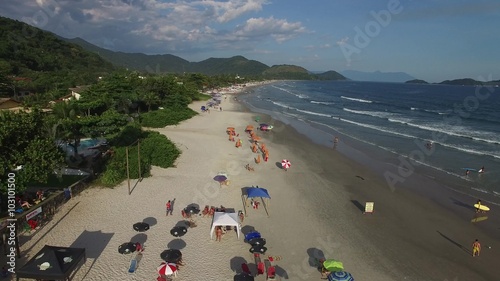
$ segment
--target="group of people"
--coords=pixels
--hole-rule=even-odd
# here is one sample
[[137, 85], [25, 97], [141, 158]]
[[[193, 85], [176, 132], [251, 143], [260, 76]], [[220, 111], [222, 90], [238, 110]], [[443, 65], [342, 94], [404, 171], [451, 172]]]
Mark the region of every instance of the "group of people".
[[[478, 171], [479, 174], [481, 174], [485, 172], [485, 168], [483, 165]], [[467, 176], [469, 175], [471, 170], [470, 169], [466, 169], [466, 176]]]

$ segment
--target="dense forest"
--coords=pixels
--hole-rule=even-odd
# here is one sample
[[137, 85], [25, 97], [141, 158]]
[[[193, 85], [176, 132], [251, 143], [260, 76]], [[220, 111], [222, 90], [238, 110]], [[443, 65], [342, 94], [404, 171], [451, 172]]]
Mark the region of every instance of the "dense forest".
[[[36, 28], [24, 23], [0, 17], [0, 65], [0, 81], [9, 82], [8, 86], [4, 85], [2, 92], [14, 93], [17, 88], [29, 89], [34, 92], [43, 92], [53, 89], [66, 89], [73, 86], [87, 84], [96, 81], [98, 77], [110, 72], [115, 68], [111, 64], [95, 54], [87, 51], [80, 46], [63, 41], [53, 34]], [[6, 76], [12, 78], [7, 81]]]

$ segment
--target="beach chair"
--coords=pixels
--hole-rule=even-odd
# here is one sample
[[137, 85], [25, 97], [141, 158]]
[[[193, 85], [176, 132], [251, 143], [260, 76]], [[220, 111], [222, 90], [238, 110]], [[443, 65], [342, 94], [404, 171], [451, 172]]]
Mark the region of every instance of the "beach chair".
[[265, 263], [266, 271], [266, 280], [277, 280], [276, 277], [275, 267], [271, 265], [271, 263], [270, 261], [266, 259], [264, 263]]
[[254, 253], [254, 257], [255, 263], [257, 267], [257, 275], [261, 275], [264, 274], [265, 270], [265, 266], [263, 262], [261, 261], [260, 254], [258, 253]]
[[252, 275], [250, 270], [247, 264], [246, 263], [242, 263], [241, 268], [242, 266], [242, 271], [247, 274], [250, 275]]
[[188, 214], [183, 210], [181, 210], [181, 214], [183, 218], [189, 218]]
[[209, 215], [209, 207], [210, 206], [206, 205], [202, 212], [203, 217], [204, 217], [208, 215]]

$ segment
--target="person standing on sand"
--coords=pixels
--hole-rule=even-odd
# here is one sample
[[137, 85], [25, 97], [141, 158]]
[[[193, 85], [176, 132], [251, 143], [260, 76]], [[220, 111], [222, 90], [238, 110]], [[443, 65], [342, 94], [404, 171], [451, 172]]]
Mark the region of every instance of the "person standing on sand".
[[477, 238], [474, 243], [472, 245], [472, 255], [473, 257], [478, 256], [480, 255], [481, 247], [481, 245]]
[[222, 230], [221, 226], [217, 226], [216, 231], [216, 241], [217, 241], [221, 242], [222, 234]]

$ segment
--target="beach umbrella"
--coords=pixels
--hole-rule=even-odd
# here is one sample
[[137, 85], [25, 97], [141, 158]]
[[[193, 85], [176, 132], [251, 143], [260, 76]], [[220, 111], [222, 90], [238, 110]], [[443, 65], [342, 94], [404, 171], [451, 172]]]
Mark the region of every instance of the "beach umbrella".
[[167, 262], [174, 263], [176, 263], [182, 259], [182, 255], [181, 251], [174, 249], [167, 249], [160, 254], [161, 259]]
[[121, 254], [126, 254], [130, 253], [135, 252], [136, 248], [136, 247], [135, 243], [131, 242], [126, 242], [128, 243], [124, 243], [119, 246], [118, 251]]
[[283, 169], [287, 169], [290, 168], [291, 164], [289, 160], [285, 159], [283, 159], [281, 163]]
[[173, 228], [172, 228], [170, 232], [174, 237], [181, 237], [187, 233], [187, 229], [186, 227], [178, 226]]
[[200, 208], [198, 204], [193, 203], [191, 204], [190, 204], [183, 210], [187, 213], [192, 214], [196, 214], [200, 213]]
[[250, 131], [254, 130], [254, 126], [250, 125], [248, 125], [245, 130], [246, 131]]
[[265, 254], [267, 250], [267, 247], [260, 245], [254, 245], [256, 246], [252, 246], [249, 251], [252, 253], [256, 253]]
[[176, 264], [172, 263], [165, 263], [163, 262], [157, 269], [159, 275], [170, 275], [175, 274], [173, 273], [177, 271], [177, 268]]
[[222, 187], [222, 183], [226, 181], [229, 178], [225, 175], [219, 174], [213, 178], [215, 181], [219, 182], [219, 183]]
[[136, 231], [140, 232], [144, 232], [148, 230], [149, 230], [150, 227], [148, 223], [142, 222], [138, 222], [133, 225], [133, 229]]
[[323, 261], [323, 267], [327, 270], [331, 272], [343, 271], [344, 267], [342, 262], [331, 259], [330, 259]]
[[344, 271], [336, 271], [338, 272], [333, 272], [328, 275], [328, 281], [354, 281], [354, 280], [353, 276], [349, 273]]

